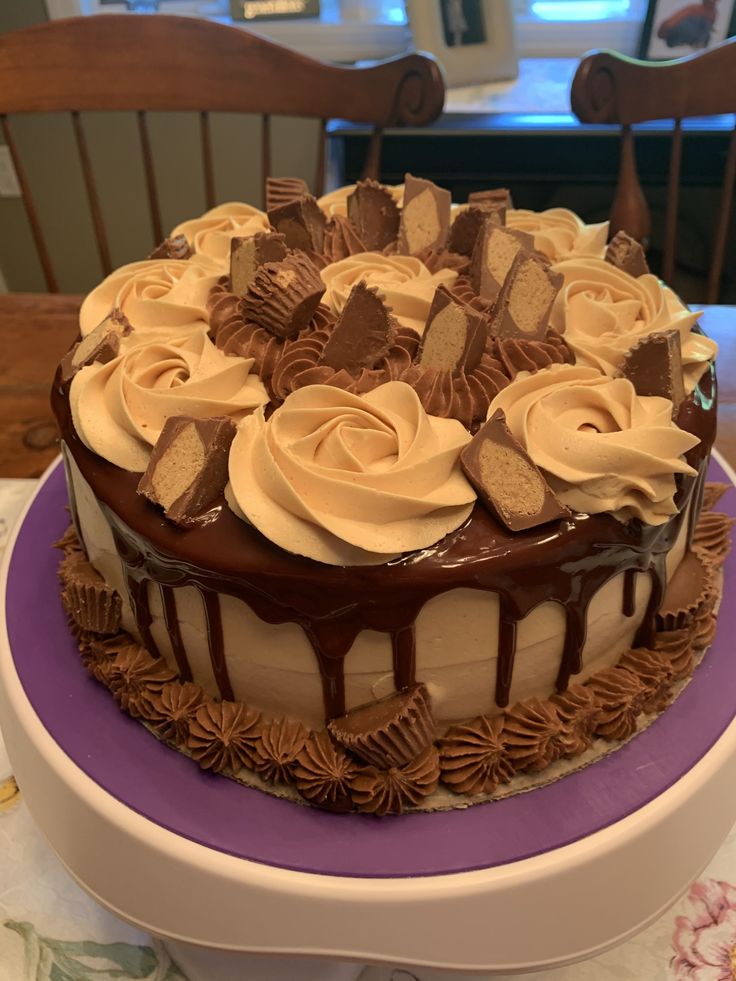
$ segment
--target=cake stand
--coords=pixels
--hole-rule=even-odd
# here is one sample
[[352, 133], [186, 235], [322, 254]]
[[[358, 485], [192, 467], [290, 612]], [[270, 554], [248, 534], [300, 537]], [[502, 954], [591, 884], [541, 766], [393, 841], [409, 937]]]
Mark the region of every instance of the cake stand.
[[[0, 719], [15, 773], [31, 812], [62, 862], [89, 893], [122, 918], [186, 951], [197, 944], [202, 958], [232, 958], [239, 952], [324, 957], [492, 973], [535, 970], [593, 956], [645, 927], [677, 899], [712, 858], [736, 818], [736, 678], [730, 646], [736, 623], [734, 604], [723, 602], [717, 640], [675, 704], [649, 728], [609, 756], [550, 785], [500, 801], [442, 813], [424, 813], [377, 819], [363, 815], [332, 815], [268, 796], [200, 770], [191, 760], [167, 748], [117, 708], [109, 693], [87, 676], [66, 627], [57, 594], [57, 554], [49, 547], [66, 526], [64, 475], [58, 462], [47, 472], [16, 531], [2, 575], [4, 622], [0, 631]], [[721, 461], [713, 461], [710, 478], [733, 480]], [[736, 555], [726, 563], [727, 589], [736, 579]]]

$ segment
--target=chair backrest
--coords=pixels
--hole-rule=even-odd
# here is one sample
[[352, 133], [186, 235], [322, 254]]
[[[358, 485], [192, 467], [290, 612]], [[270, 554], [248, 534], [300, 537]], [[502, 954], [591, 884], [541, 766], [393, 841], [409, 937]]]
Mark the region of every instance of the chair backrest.
[[[651, 228], [650, 214], [637, 173], [632, 124], [670, 118], [674, 123], [668, 177], [664, 231], [662, 275], [666, 281], [672, 282], [675, 262], [682, 148], [682, 123], [684, 119], [736, 113], [736, 38], [724, 42], [705, 52], [666, 62], [643, 62], [609, 51], [591, 52], [582, 58], [572, 82], [571, 101], [573, 111], [583, 123], [617, 123], [623, 127], [618, 182], [611, 212], [612, 233], [623, 229], [640, 241], [647, 241]], [[731, 213], [736, 172], [736, 131], [735, 127], [731, 133], [723, 174], [721, 198], [708, 276], [706, 302], [717, 302]]]
[[344, 67], [318, 62], [242, 29], [188, 17], [122, 15], [72, 17], [0, 35], [0, 123], [16, 169], [31, 229], [49, 291], [57, 291], [57, 283], [10, 118], [13, 113], [70, 112], [103, 270], [110, 273], [112, 264], [81, 113], [88, 111], [132, 111], [136, 113], [154, 240], [159, 243], [164, 234], [146, 113], [152, 111], [186, 111], [199, 113], [206, 199], [208, 208], [216, 203], [209, 112], [234, 112], [261, 115], [261, 166], [264, 179], [271, 174], [271, 116], [319, 118], [321, 125], [315, 194], [324, 190], [326, 121], [334, 117], [373, 125], [363, 176], [378, 178], [382, 131], [387, 126], [424, 125], [439, 117], [444, 103], [444, 83], [438, 65], [430, 56], [414, 53], [363, 67]]

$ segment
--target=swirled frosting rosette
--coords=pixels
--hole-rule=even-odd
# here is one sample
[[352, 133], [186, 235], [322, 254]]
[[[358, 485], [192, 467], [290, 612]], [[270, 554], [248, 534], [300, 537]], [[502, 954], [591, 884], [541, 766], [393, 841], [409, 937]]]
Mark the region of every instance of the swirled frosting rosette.
[[383, 563], [405, 552], [428, 547], [462, 524], [471, 512], [476, 495], [459, 467], [459, 454], [471, 436], [458, 421], [427, 416], [412, 388], [402, 382], [389, 382], [360, 397], [329, 386], [313, 385], [293, 393], [267, 420], [261, 410], [241, 422], [230, 452], [230, 488], [238, 508], [263, 535], [282, 548], [333, 565], [363, 565]]
[[701, 314], [687, 309], [669, 288], [663, 285], [655, 276], [648, 274], [635, 278], [606, 261], [593, 259], [559, 261], [553, 268], [564, 276], [563, 286], [554, 303], [551, 315], [551, 325], [565, 335], [565, 340], [575, 353], [577, 363], [593, 366], [613, 377], [618, 373], [629, 350], [645, 336], [675, 328], [680, 336], [686, 393], [691, 392], [718, 351], [715, 342], [691, 330]]
[[412, 328], [419, 334], [423, 333], [434, 293], [440, 284], [451, 287], [457, 278], [457, 272], [450, 269], [440, 269], [433, 274], [417, 257], [398, 255], [387, 256], [377, 252], [364, 252], [331, 264], [321, 270], [320, 275], [327, 288], [323, 301], [337, 314], [341, 311], [354, 285], [361, 280], [371, 287], [375, 287], [401, 325]]
[[631, 382], [624, 378], [612, 379], [589, 367], [578, 365], [553, 365], [532, 375], [520, 375], [494, 398], [489, 408], [489, 416], [499, 409], [504, 411], [509, 429], [543, 471], [560, 501], [575, 511], [589, 513], [611, 512], [622, 521], [635, 517], [653, 525], [663, 524], [677, 510], [674, 502], [675, 474], [695, 474], [682, 456], [700, 441], [697, 437], [678, 428], [672, 420], [672, 402], [666, 398], [638, 396]]
[[[338, 188], [320, 197], [317, 203], [329, 218], [336, 215], [341, 216], [347, 216], [347, 197], [356, 190], [356, 184], [350, 184]], [[398, 185], [383, 185], [392, 195], [398, 207], [403, 206], [404, 184]]]
[[506, 224], [510, 227], [533, 235], [535, 248], [554, 262], [572, 258], [589, 257], [603, 259], [605, 254], [608, 235], [608, 222], [586, 224], [571, 210], [564, 208], [552, 208], [541, 212], [536, 212], [523, 209], [510, 209], [506, 216]]
[[171, 231], [171, 237], [182, 235], [186, 238], [195, 255], [208, 257], [218, 263], [221, 273], [229, 270], [230, 250], [231, 239], [236, 236], [247, 237], [270, 230], [270, 225], [266, 213], [248, 204], [237, 202], [230, 202], [220, 205], [204, 213], [201, 217], [183, 222]]
[[153, 340], [134, 346], [106, 364], [94, 363], [81, 369], [74, 377], [70, 391], [70, 405], [76, 431], [87, 447], [115, 465], [133, 472], [145, 471], [153, 447], [167, 418], [176, 415], [201, 417], [229, 416], [236, 421], [267, 401], [267, 393], [258, 378], [250, 372], [253, 360], [227, 356], [215, 347], [203, 330], [173, 339]]
[[124, 265], [104, 279], [85, 299], [80, 310], [80, 330], [83, 337], [89, 334], [114, 309], [121, 310], [135, 330], [153, 330], [171, 334], [181, 334], [188, 331], [198, 331], [208, 327], [207, 301], [210, 290], [216, 284], [221, 271], [218, 265], [205, 257], [196, 257], [189, 260], [162, 259], [141, 261]]

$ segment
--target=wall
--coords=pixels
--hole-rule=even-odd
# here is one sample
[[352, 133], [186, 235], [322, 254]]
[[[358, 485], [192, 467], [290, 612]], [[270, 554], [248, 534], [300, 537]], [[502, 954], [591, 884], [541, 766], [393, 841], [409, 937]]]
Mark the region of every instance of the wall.
[[[12, 119], [13, 129], [27, 172], [62, 292], [85, 292], [103, 278], [70, 120], [63, 116], [42, 114]], [[134, 114], [87, 113], [83, 116], [111, 249], [113, 266], [144, 258], [155, 245], [148, 215], [144, 176]], [[150, 127], [164, 228], [168, 230], [183, 220], [205, 211], [198, 118], [192, 114], [152, 114]], [[259, 119], [219, 114], [212, 117], [217, 201], [240, 200], [261, 204]], [[0, 268], [11, 291], [45, 291], [45, 285], [21, 200], [0, 198]], [[282, 119], [274, 121], [273, 173], [304, 177], [311, 185], [316, 167], [317, 127], [309, 120]], [[44, 0], [1, 0], [0, 5], [0, 33], [47, 20]]]

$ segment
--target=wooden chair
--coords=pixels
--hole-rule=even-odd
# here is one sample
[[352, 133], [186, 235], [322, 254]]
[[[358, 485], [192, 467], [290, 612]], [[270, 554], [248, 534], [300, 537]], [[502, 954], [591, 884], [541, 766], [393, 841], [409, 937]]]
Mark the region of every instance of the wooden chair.
[[0, 35], [0, 123], [15, 166], [28, 218], [49, 292], [58, 291], [57, 282], [9, 116], [17, 113], [70, 112], [102, 266], [106, 274], [112, 270], [110, 251], [81, 114], [87, 110], [136, 112], [154, 242], [164, 237], [153, 159], [146, 114], [151, 111], [186, 111], [199, 113], [207, 208], [216, 204], [210, 111], [261, 115], [261, 162], [263, 178], [271, 174], [271, 116], [283, 115], [321, 119], [321, 133], [315, 192], [319, 196], [325, 187], [325, 124], [332, 116], [374, 126], [363, 175], [378, 178], [383, 127], [430, 124], [442, 111], [445, 87], [438, 65], [430, 56], [414, 53], [364, 67], [341, 67], [316, 61], [241, 29], [187, 17], [165, 16], [105, 15], [55, 21]]
[[[622, 126], [621, 153], [617, 186], [611, 213], [612, 233], [622, 229], [645, 243], [651, 231], [650, 214], [637, 173], [632, 125], [651, 120], [674, 119], [667, 189], [663, 244], [662, 277], [669, 282], [673, 281], [677, 236], [677, 224], [683, 137], [682, 121], [687, 118], [736, 113], [736, 38], [722, 43], [706, 52], [667, 62], [643, 62], [609, 51], [591, 52], [582, 58], [572, 82], [571, 103], [575, 115], [584, 123], [616, 123]], [[736, 131], [735, 127], [731, 134], [724, 167], [720, 205], [708, 274], [706, 302], [717, 302], [731, 215], [736, 164]]]

